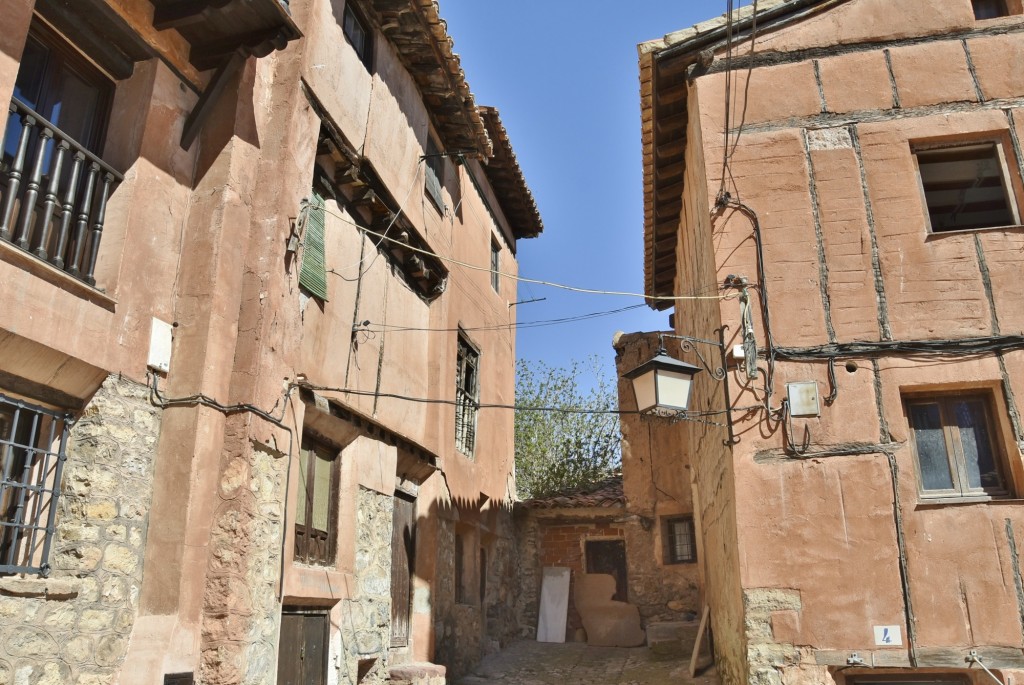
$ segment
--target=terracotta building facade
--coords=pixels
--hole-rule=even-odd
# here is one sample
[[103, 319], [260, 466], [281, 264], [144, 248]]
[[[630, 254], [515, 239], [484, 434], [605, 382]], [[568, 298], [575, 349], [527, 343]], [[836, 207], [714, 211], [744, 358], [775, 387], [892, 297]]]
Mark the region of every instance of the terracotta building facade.
[[[1019, 555], [1024, 543], [1023, 395], [1024, 391], [1024, 310], [1021, 306], [1024, 86], [1016, 66], [1024, 52], [1024, 16], [1019, 2], [886, 0], [767, 1], [639, 46], [644, 157], [646, 291], [656, 309], [674, 308], [674, 331], [664, 339], [671, 356], [699, 365], [694, 346], [712, 363], [696, 375], [685, 432], [678, 445], [692, 464], [695, 515], [705, 561], [704, 596], [709, 605], [719, 672], [728, 683], [1012, 682], [1024, 676], [1024, 592]], [[723, 381], [711, 373], [722, 358], [729, 364]]]
[[516, 563], [512, 539], [512, 416], [479, 405], [513, 403], [516, 241], [540, 234], [542, 223], [496, 110], [475, 104], [435, 3], [313, 0], [186, 3], [121, 0], [16, 0], [5, 4], [0, 47], [0, 97], [10, 104], [0, 168], [0, 278], [6, 295], [0, 309], [0, 683], [109, 683], [438, 682], [465, 669], [516, 631], [507, 603]]

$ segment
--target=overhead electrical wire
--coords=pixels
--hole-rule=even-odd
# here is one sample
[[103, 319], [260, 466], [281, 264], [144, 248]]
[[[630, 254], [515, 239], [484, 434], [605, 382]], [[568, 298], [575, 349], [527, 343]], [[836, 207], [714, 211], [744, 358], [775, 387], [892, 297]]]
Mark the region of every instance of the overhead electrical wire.
[[593, 319], [646, 307], [643, 303], [615, 309], [573, 316], [544, 320], [531, 321], [519, 323], [499, 324], [488, 326], [448, 328], [440, 328], [404, 326], [393, 324], [375, 324], [371, 321], [365, 326], [361, 326], [360, 329], [372, 332], [465, 332], [519, 329], [524, 328], [537, 328]]
[[[493, 409], [561, 414], [614, 415], [622, 416], [635, 415], [646, 415], [636, 410], [606, 409], [582, 407], [578, 408], [473, 402], [472, 406], [477, 409]], [[349, 388], [331, 387], [300, 383], [296, 385], [305, 390], [346, 394], [358, 396], [393, 399], [425, 404], [459, 406], [463, 405], [461, 401], [438, 398], [415, 397], [399, 394]], [[748, 410], [750, 408], [734, 408], [725, 410], [703, 411], [685, 411], [676, 418], [725, 427], [725, 424], [709, 421], [707, 417], [718, 416], [736, 411]]]
[[403, 242], [367, 228], [345, 216], [325, 210], [325, 213], [355, 226], [368, 235], [378, 237], [385, 241], [401, 244], [403, 249], [473, 270], [491, 273], [520, 282], [529, 283], [580, 293], [615, 296], [634, 297], [657, 301], [720, 300], [733, 299], [737, 296], [733, 293], [725, 293], [717, 295], [700, 295], [654, 296], [626, 291], [614, 291], [577, 287], [539, 279], [534, 279], [492, 269], [488, 266], [480, 266], [438, 254], [434, 252], [409, 245]]

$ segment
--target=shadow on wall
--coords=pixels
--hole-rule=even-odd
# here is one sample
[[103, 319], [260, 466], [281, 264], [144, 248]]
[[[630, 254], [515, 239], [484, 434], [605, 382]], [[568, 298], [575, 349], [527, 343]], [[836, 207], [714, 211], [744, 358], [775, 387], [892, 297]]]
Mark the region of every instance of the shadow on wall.
[[512, 502], [504, 500], [496, 501], [482, 495], [474, 500], [460, 497], [433, 501], [426, 512], [419, 512], [416, 519], [416, 554], [414, 562], [416, 580], [431, 585], [429, 609], [418, 601], [421, 591], [417, 590], [413, 599], [413, 614], [429, 610], [430, 630], [428, 638], [433, 642], [433, 661], [447, 667], [449, 679], [466, 674], [485, 656], [505, 646], [521, 633], [513, 603], [519, 594], [520, 558], [512, 520]]

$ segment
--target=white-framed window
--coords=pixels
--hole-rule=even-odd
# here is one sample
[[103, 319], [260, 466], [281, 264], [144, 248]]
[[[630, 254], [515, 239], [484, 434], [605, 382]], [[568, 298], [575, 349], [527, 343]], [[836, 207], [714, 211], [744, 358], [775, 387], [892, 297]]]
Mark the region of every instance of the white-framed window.
[[909, 396], [905, 399], [906, 413], [910, 427], [917, 469], [919, 490], [922, 498], [1008, 497], [1012, 494], [989, 395], [982, 392], [958, 392], [954, 393]]

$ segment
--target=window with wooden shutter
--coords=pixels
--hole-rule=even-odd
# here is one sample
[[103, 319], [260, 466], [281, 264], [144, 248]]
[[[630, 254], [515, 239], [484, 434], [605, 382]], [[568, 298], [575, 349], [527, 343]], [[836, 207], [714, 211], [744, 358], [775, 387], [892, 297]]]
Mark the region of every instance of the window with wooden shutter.
[[442, 190], [444, 183], [444, 164], [445, 160], [433, 138], [428, 135], [424, 161], [425, 167], [425, 187], [427, 195], [432, 199], [438, 209], [443, 211], [444, 205]]
[[325, 206], [324, 199], [314, 190], [307, 209], [303, 240], [303, 249], [299, 283], [308, 293], [322, 300], [327, 301], [327, 291], [325, 257]]
[[304, 438], [299, 457], [299, 483], [295, 519], [295, 560], [307, 564], [330, 566], [334, 564], [337, 533], [338, 503], [338, 494], [340, 471], [340, 459], [334, 449]]
[[478, 368], [479, 364], [479, 354], [463, 336], [459, 335], [458, 339], [457, 362], [456, 413], [455, 438], [456, 448], [463, 454], [470, 457], [474, 455], [479, 399]]

